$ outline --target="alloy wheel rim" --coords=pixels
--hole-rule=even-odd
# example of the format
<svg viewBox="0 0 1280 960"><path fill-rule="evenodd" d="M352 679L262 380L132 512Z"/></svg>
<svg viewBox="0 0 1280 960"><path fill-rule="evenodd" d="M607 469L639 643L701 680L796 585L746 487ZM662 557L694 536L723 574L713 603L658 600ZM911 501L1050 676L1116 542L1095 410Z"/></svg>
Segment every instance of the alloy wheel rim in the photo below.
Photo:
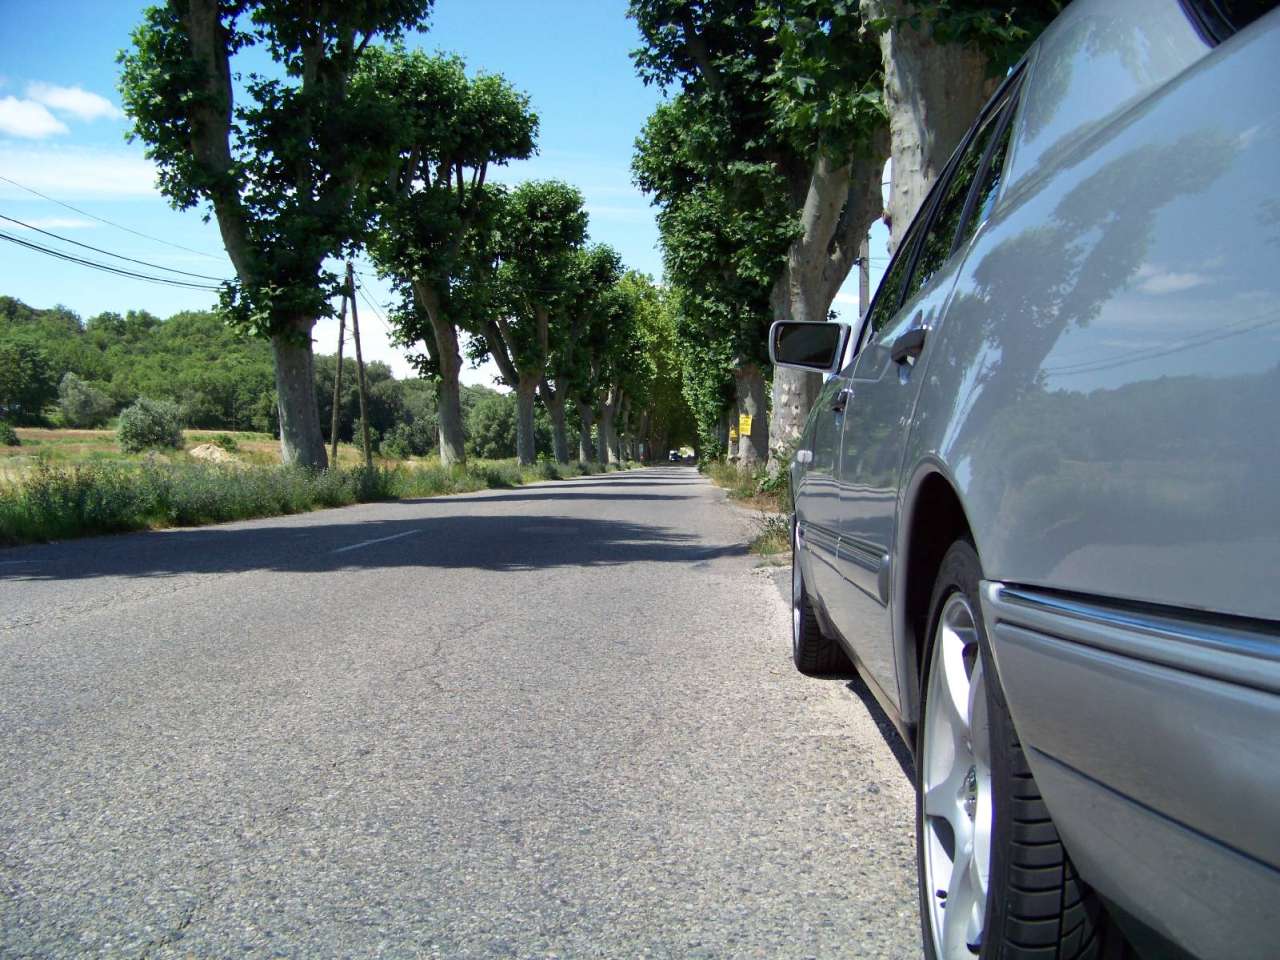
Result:
<svg viewBox="0 0 1280 960"><path fill-rule="evenodd" d="M934 639L924 717L921 795L923 815L922 846L928 920L935 954L940 960L969 960L981 952L988 895L993 817L990 737L985 678L979 648L976 616L966 596L956 591L944 603Z"/></svg>

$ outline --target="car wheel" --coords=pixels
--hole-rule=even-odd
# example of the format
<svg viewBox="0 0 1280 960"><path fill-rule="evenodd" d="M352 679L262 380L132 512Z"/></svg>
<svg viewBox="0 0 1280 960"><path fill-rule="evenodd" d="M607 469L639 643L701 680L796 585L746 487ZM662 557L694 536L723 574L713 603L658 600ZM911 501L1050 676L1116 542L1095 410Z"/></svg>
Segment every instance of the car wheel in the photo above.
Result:
<svg viewBox="0 0 1280 960"><path fill-rule="evenodd" d="M799 556L800 543L798 523L793 517L792 526L792 624L793 658L796 666L802 673L817 675L852 671L852 666L838 642L824 635L805 586Z"/></svg>
<svg viewBox="0 0 1280 960"><path fill-rule="evenodd" d="M982 567L973 545L959 540L945 555L934 589L930 614L931 636L922 683L922 714L917 743L917 841L921 915L926 954L932 960L971 960L976 957L1010 960L1051 957L1060 960L1100 956L1105 915L1091 892L1078 880L1029 770L998 682L977 596Z"/></svg>

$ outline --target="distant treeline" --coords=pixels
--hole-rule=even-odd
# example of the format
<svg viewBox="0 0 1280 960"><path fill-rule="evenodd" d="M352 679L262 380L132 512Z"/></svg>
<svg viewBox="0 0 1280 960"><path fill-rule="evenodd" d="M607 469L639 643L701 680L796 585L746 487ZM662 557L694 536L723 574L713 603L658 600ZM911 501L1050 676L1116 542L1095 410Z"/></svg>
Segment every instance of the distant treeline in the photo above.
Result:
<svg viewBox="0 0 1280 960"><path fill-rule="evenodd" d="M103 312L85 319L63 306L35 309L12 297L0 296L0 418L17 424L77 427L101 426L140 397L172 400L181 407L186 427L278 432L278 418L272 356L269 342L239 336L212 311L183 311L163 320L145 311ZM436 395L434 384L420 378L397 380L385 363L366 364L370 436L388 456L427 455L437 442ZM515 455L516 407L514 397L488 388L463 386L462 401L468 448L474 457L499 458ZM355 361L344 357L339 426L339 439L350 442L360 425ZM314 361L322 431L330 439L336 356L319 354ZM550 451L550 424L540 407L535 428L539 452Z"/></svg>

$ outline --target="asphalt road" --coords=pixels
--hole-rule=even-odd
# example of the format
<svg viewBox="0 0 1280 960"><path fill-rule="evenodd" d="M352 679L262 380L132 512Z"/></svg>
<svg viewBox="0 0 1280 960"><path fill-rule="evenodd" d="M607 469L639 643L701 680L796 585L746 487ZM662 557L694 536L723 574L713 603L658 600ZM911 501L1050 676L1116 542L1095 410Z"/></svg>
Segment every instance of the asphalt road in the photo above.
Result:
<svg viewBox="0 0 1280 960"><path fill-rule="evenodd" d="M788 615L771 570L744 552L750 523L690 468L671 467L451 498L353 507L293 517L0 551L0 956L595 957L918 957L911 788L891 737L856 680L802 678L789 665Z"/></svg>

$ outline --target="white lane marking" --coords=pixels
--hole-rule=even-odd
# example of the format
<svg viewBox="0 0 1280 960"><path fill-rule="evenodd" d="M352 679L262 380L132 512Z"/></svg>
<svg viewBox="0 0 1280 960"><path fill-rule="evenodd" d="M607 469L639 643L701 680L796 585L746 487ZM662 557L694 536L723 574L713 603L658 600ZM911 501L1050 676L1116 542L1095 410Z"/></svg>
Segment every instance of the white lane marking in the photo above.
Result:
<svg viewBox="0 0 1280 960"><path fill-rule="evenodd" d="M384 537L368 540L344 547L331 551L331 554L336 554L358 549L367 546L401 538L421 532L416 529Z"/></svg>
<svg viewBox="0 0 1280 960"><path fill-rule="evenodd" d="M10 561L0 561L0 565L17 565L28 564L33 563L33 561L17 560Z"/></svg>

